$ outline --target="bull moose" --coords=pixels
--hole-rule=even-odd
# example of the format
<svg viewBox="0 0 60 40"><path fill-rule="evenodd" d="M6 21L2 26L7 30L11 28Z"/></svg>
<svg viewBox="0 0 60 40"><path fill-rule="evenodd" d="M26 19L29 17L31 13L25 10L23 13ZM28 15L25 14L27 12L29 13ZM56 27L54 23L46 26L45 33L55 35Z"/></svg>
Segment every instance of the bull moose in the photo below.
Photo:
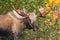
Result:
<svg viewBox="0 0 60 40"><path fill-rule="evenodd" d="M36 21L36 17L35 13L37 13L35 11L30 13L28 13L23 10L22 11L20 10L14 11L16 10L11 10L9 11L4 14L0 15L0 33L6 35L6 32L9 36L8 32L9 33L13 36L14 39L12 40L18 40L19 39L19 35L21 35L23 30L26 28L30 29L34 29L32 30L37 31L38 29ZM23 14L24 14L24 15L23 16Z"/></svg>

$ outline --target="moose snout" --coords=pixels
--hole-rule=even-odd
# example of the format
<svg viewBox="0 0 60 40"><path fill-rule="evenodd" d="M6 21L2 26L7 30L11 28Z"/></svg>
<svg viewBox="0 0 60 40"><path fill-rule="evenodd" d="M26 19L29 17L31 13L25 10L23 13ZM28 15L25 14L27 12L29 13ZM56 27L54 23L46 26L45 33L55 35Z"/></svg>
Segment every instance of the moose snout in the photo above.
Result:
<svg viewBox="0 0 60 40"><path fill-rule="evenodd" d="M38 27L36 27L38 26L34 27L33 31L38 31Z"/></svg>
<svg viewBox="0 0 60 40"><path fill-rule="evenodd" d="M33 23L33 31L38 31L38 25L35 23Z"/></svg>

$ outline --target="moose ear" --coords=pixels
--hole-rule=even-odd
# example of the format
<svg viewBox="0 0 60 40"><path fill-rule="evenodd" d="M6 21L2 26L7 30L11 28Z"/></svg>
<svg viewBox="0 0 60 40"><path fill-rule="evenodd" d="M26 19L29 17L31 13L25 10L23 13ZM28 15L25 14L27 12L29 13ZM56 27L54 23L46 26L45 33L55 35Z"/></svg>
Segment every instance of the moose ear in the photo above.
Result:
<svg viewBox="0 0 60 40"><path fill-rule="evenodd" d="M33 13L36 14L36 10L34 9Z"/></svg>

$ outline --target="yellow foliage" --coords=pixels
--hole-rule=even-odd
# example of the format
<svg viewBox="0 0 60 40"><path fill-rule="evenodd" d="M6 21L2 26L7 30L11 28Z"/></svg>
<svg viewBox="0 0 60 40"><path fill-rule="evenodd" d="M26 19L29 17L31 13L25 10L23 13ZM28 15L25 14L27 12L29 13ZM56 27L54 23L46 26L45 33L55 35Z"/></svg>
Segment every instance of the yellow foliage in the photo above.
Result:
<svg viewBox="0 0 60 40"><path fill-rule="evenodd" d="M55 3L58 4L60 3L60 0L55 0Z"/></svg>
<svg viewBox="0 0 60 40"><path fill-rule="evenodd" d="M45 7L45 12L48 13L51 11L50 7Z"/></svg>
<svg viewBox="0 0 60 40"><path fill-rule="evenodd" d="M54 13L53 11L53 18L55 19L59 18L58 13L56 10Z"/></svg>
<svg viewBox="0 0 60 40"><path fill-rule="evenodd" d="M48 4L45 4L45 12L48 13L52 10L51 9L49 6L51 4L46 3Z"/></svg>
<svg viewBox="0 0 60 40"><path fill-rule="evenodd" d="M49 3L53 3L55 1L53 0L49 0Z"/></svg>
<svg viewBox="0 0 60 40"><path fill-rule="evenodd" d="M47 7L50 5L48 3L44 5Z"/></svg>
<svg viewBox="0 0 60 40"><path fill-rule="evenodd" d="M60 4L60 0L49 0L49 3L53 4L51 3L56 4Z"/></svg>
<svg viewBox="0 0 60 40"><path fill-rule="evenodd" d="M51 15L51 13L48 13L47 16L50 17Z"/></svg>

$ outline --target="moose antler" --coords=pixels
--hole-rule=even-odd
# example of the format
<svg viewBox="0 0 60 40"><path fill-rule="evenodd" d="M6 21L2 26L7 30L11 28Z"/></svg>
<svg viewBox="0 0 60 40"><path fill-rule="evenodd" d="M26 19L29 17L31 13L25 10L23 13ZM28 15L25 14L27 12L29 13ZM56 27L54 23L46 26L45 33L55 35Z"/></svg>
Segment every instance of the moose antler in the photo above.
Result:
<svg viewBox="0 0 60 40"><path fill-rule="evenodd" d="M39 5L38 9L40 13L38 17L45 17L46 14L45 9L44 7L40 6Z"/></svg>
<svg viewBox="0 0 60 40"><path fill-rule="evenodd" d="M28 18L29 16L30 15L26 13L28 12L25 13L26 10L21 10L23 9L19 10L15 10L19 15L25 18ZM19 13L19 11L20 11L20 12Z"/></svg>

